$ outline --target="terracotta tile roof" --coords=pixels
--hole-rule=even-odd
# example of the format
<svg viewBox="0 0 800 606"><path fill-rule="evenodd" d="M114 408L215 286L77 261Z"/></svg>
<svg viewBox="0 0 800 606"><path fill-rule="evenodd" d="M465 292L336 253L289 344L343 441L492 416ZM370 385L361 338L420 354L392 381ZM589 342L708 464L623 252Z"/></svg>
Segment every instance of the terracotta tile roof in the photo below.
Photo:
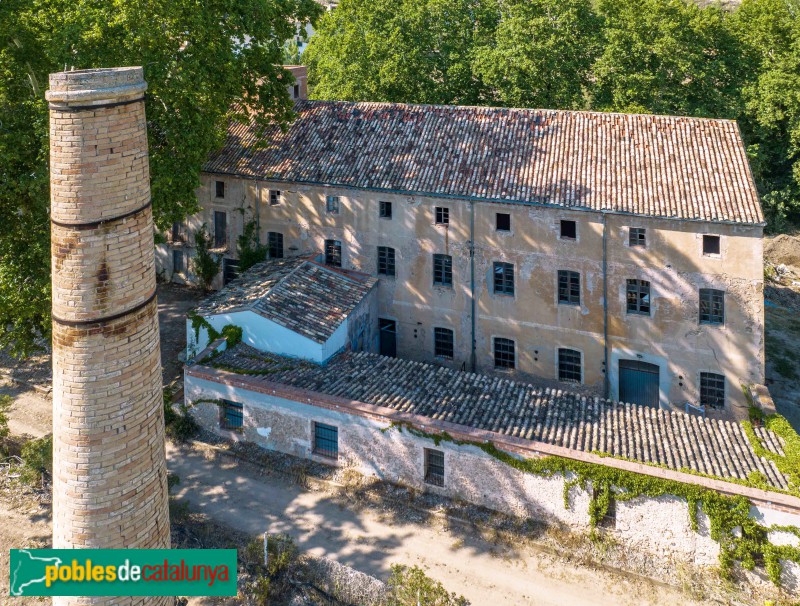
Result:
<svg viewBox="0 0 800 606"><path fill-rule="evenodd" d="M706 419L677 412L614 402L490 376L447 369L429 364L365 353L341 353L323 367L257 352L243 344L212 360L215 364L242 369L274 371L264 376L251 376L247 379L277 383L516 437L588 452L599 452L640 462L660 465L677 470L690 470L721 478L746 479L754 470L763 473L771 486L786 489L789 481L772 462L756 455L740 424L729 421ZM782 439L764 428L756 428L758 437L770 451L783 455Z"/></svg>
<svg viewBox="0 0 800 606"><path fill-rule="evenodd" d="M304 256L294 258L269 260L254 266L204 301L193 311L199 315L205 316L251 310L295 332L323 344L377 283L376 279L358 272L336 269L321 265Z"/></svg>
<svg viewBox="0 0 800 606"><path fill-rule="evenodd" d="M296 103L297 119L284 134L276 127L261 133L253 125L231 124L225 146L210 158L203 170L287 182L297 182L509 202L544 204L577 209L603 210L658 217L757 224L764 220L738 127L734 121L682 117L545 110L314 101L301 100Z"/></svg>

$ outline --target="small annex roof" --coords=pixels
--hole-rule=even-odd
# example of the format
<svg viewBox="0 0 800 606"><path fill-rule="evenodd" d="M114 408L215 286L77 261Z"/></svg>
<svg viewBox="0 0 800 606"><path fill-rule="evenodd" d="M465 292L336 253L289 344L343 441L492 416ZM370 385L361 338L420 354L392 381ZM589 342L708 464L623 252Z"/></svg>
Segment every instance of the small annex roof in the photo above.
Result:
<svg viewBox="0 0 800 606"><path fill-rule="evenodd" d="M231 123L225 145L208 159L204 171L282 182L340 186L390 192L516 203L542 204L579 210L604 211L686 220L762 224L764 216L736 121L701 118L550 110L299 100L295 106L297 118L284 133L277 125L264 131L252 124Z"/></svg>
<svg viewBox="0 0 800 606"><path fill-rule="evenodd" d="M248 375L248 380L276 383L514 437L591 453L600 453L681 471L687 470L720 478L746 480L754 472L762 473L771 487L785 490L790 486L787 477L767 458L757 455L739 423L700 417L633 404L619 403L501 378L449 369L430 364L366 353L345 352L333 357L325 367L270 354L262 354L242 343L212 359L214 368L233 368L239 371L270 371ZM778 455L784 455L782 439L762 426L753 430L765 448Z"/></svg>
<svg viewBox="0 0 800 606"><path fill-rule="evenodd" d="M204 317L247 310L252 311L318 343L324 343L335 331L377 283L377 279L358 272L329 267L313 261L311 257L296 257L283 259L272 259L255 265L205 300L193 312Z"/></svg>

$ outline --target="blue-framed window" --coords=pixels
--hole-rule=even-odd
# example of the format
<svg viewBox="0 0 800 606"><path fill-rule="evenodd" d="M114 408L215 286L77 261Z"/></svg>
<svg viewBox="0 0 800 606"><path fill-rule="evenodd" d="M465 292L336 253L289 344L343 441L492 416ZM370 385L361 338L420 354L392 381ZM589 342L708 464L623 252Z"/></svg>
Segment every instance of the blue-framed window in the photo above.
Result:
<svg viewBox="0 0 800 606"><path fill-rule="evenodd" d="M330 425L314 422L314 444L313 453L326 457L336 459L338 458L338 428Z"/></svg>
<svg viewBox="0 0 800 606"><path fill-rule="evenodd" d="M237 429L243 427L243 408L242 404L236 403L228 400L224 400L220 409L220 427L224 429Z"/></svg>

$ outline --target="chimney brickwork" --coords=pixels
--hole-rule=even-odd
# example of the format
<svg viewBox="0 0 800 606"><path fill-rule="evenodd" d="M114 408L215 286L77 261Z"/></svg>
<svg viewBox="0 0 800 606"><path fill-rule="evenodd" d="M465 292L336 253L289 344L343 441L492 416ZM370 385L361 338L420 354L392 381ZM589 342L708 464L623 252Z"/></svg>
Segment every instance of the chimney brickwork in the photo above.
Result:
<svg viewBox="0 0 800 606"><path fill-rule="evenodd" d="M141 67L51 73L47 98L50 104L51 212L52 229L54 465L53 508L53 548L169 548L169 532L161 368L146 127L143 96L146 88ZM172 599L159 597L97 598L53 598L56 606L95 604L166 606Z"/></svg>

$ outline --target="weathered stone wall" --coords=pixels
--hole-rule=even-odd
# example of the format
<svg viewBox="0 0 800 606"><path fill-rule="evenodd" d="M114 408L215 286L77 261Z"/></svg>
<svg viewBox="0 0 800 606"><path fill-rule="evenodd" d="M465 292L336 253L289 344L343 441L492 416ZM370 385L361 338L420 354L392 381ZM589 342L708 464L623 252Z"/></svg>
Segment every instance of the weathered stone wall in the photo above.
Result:
<svg viewBox="0 0 800 606"><path fill-rule="evenodd" d="M50 105L52 224L54 468L53 507L53 548L169 548L169 533L160 357L149 184L149 171L143 94L146 87L140 67L52 73L47 95ZM54 604L167 604L170 598L54 598Z"/></svg>
<svg viewBox="0 0 800 606"><path fill-rule="evenodd" d="M588 510L591 495L582 487L572 487L569 492L569 508L565 508L563 496L565 478L561 477L545 478L521 472L495 459L474 446L442 442L437 446L430 440L390 427L389 423L301 402L218 383L187 374L185 378L185 396L193 414L203 427L229 439L250 441L266 448L334 465L351 467L366 475L471 502L513 515L564 524L577 531L589 530L590 524ZM699 532L692 531L688 505L684 499L672 496L642 497L616 503L615 523L607 530L618 540L632 549L662 558L704 566L718 565L719 545L710 537L708 517L701 511L698 516ZM316 421L338 427L339 457L336 461L313 453L313 425ZM209 401L223 398L244 404L244 427L237 431L220 430L218 405ZM445 482L442 488L424 483L424 451L427 447L443 451L445 462ZM751 516L765 526L779 525L800 527L800 515L760 505L751 507ZM800 565L784 561L784 585L791 590L800 584ZM799 544L800 540L790 532L772 532L774 544Z"/></svg>
<svg viewBox="0 0 800 606"><path fill-rule="evenodd" d="M618 399L619 359L641 360L659 366L662 404L699 400L700 371L724 374L729 405L746 406L740 384L764 384L762 231L761 227L659 219L610 214L606 216L609 369L604 361L603 216L599 213L554 208L475 202L473 219L470 201L251 180L204 174L198 194L204 212L189 220L189 233L205 222L211 225L214 210L227 210L231 244L224 256L235 257L236 220L258 214L263 242L268 231L283 232L286 255L322 250L325 238L341 240L344 266L376 275L378 245L396 249L397 277L379 276L379 316L398 322L397 348L399 356L461 368L471 363L471 273L469 253L470 227L474 221L476 362L478 372L494 373L493 337L511 338L516 342L517 369L499 374L566 387L557 381L557 357L560 346L582 352L583 384L568 384L570 390L602 394L608 371L610 398ZM699 288L714 287L725 291L725 326L699 325ZM651 285L651 315L643 316L626 313L626 279L648 280ZM557 272L560 268L581 273L581 305L557 304ZM492 293L492 262L509 262L515 265L515 296ZM432 286L432 256L435 252L453 256L453 288ZM433 336L435 326L454 330L455 357L450 361L434 357ZM702 234L721 235L721 255L702 255ZM646 228L647 247L628 246L628 228ZM559 239L560 220L577 221L577 239ZM337 216L325 213L325 195L341 196L341 211ZM449 207L450 226L434 225L436 206ZM389 220L378 217L380 200L393 202L393 217ZM496 214L511 215L511 231L496 231ZM268 204L270 189L281 190L281 204L274 206ZM217 179L225 182L225 199L214 197Z"/></svg>

